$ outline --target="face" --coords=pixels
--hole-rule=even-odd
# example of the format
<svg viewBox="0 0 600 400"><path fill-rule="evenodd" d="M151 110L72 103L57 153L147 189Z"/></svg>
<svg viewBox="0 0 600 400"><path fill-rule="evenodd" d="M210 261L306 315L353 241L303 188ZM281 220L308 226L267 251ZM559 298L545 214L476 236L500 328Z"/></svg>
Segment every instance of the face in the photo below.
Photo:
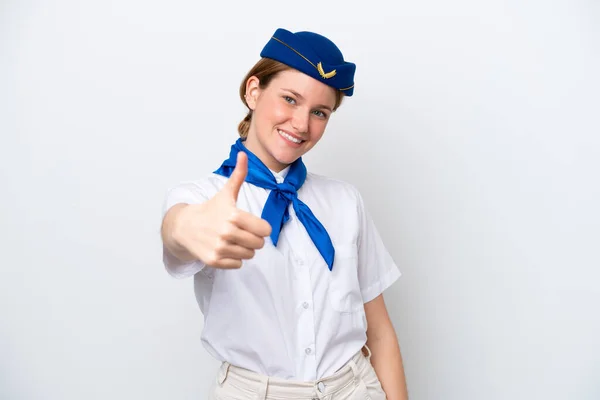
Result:
<svg viewBox="0 0 600 400"><path fill-rule="evenodd" d="M333 110L336 99L336 94L334 89L301 72L294 70L287 70L280 73L263 90L259 86L259 80L255 77L251 77L248 81L246 86L247 102L253 114L245 145L251 151L270 169L279 172L311 149L321 139Z"/></svg>

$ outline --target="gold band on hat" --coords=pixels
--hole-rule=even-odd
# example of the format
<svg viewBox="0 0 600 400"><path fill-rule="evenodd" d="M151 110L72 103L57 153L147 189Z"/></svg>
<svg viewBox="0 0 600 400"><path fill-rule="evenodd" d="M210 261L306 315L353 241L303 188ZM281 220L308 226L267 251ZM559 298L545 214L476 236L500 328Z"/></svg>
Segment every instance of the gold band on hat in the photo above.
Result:
<svg viewBox="0 0 600 400"><path fill-rule="evenodd" d="M273 36L272 38L284 45L293 51L309 63L315 68L316 68L322 78L327 79L334 77L336 75L336 71L335 69L329 72L325 72L322 66L322 63L320 62L316 65L312 62L310 60L288 44ZM350 87L338 90L347 90L353 87L354 85Z"/></svg>

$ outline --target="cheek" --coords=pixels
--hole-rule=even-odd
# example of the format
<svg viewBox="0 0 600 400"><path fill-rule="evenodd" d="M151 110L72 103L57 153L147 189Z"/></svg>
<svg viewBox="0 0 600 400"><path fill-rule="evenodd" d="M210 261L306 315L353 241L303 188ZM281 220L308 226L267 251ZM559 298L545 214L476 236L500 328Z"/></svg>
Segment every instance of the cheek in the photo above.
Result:
<svg viewBox="0 0 600 400"><path fill-rule="evenodd" d="M281 104L281 102L275 101L263 102L265 103L260 104L260 109L256 110L260 112L260 116L267 122L272 123L278 123L288 118L289 118L289 108L285 104Z"/></svg>
<svg viewBox="0 0 600 400"><path fill-rule="evenodd" d="M289 118L290 114L289 107L285 105L283 105L279 103L276 103L272 104L271 112L273 117L276 121L274 122L278 122L283 121Z"/></svg>
<svg viewBox="0 0 600 400"><path fill-rule="evenodd" d="M316 120L318 121L313 121L310 128L311 134L311 140L316 142L320 140L322 137L325 131L325 129L327 125L327 121Z"/></svg>

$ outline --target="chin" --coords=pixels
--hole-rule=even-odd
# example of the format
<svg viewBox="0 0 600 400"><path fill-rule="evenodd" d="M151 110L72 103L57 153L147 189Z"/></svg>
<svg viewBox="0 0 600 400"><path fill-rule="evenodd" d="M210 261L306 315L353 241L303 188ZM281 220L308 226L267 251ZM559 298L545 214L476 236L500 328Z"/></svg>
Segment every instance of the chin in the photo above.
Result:
<svg viewBox="0 0 600 400"><path fill-rule="evenodd" d="M273 154L273 158L278 162L281 164L287 165L291 164L295 161L302 156L303 152L297 150L295 151L290 151L289 149L286 151L280 151L275 154Z"/></svg>
<svg viewBox="0 0 600 400"><path fill-rule="evenodd" d="M296 158L286 157L273 157L274 160L279 164L285 168L287 166L294 162Z"/></svg>

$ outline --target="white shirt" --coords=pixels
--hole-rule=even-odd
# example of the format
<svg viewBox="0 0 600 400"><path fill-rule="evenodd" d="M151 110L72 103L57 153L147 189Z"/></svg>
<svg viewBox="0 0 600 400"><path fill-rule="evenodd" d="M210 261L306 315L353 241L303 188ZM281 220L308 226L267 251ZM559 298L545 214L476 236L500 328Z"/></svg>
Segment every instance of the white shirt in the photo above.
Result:
<svg viewBox="0 0 600 400"><path fill-rule="evenodd" d="M163 261L170 274L176 277L194 276L194 285L197 302L204 316L204 326L201 337L204 346L214 358L269 376L305 381L316 380L334 373L362 348L366 341L366 319L363 304L377 297L400 276L400 272L384 245L365 207L358 191L348 183L310 173L297 194L325 227L334 245L335 259L331 272L290 205L290 219L282 228L277 247L267 238L264 247L257 251L253 259L245 261L240 269L228 270L213 268L198 262L182 263L165 249ZM214 196L228 179L216 174L211 174L203 179L181 183L168 191L163 208L163 214L176 203L198 204ZM237 207L260 217L270 191L244 182L238 196ZM279 184L284 180L289 167L281 173L273 173Z"/></svg>

